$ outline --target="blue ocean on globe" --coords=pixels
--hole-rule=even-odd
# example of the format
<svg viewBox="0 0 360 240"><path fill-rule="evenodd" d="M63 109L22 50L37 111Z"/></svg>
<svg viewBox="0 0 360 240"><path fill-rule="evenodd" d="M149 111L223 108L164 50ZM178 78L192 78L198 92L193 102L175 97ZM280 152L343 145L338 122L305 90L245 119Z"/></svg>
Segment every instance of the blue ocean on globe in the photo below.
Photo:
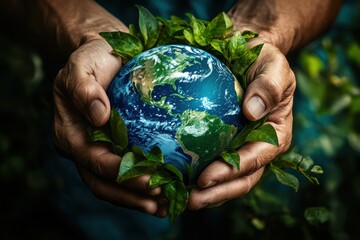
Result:
<svg viewBox="0 0 360 240"><path fill-rule="evenodd" d="M241 86L228 68L214 56L200 49L184 45L167 45L154 48L143 52L132 59L119 70L109 87L108 91L111 107L117 110L127 126L128 131L129 147L138 146L148 153L154 146L158 146L162 151L166 164L174 164L183 174L188 173L185 164L192 167L194 173L199 174L208 164L217 159L220 153L228 146L235 134L243 128L246 121L241 112L241 102L243 94Z"/></svg>

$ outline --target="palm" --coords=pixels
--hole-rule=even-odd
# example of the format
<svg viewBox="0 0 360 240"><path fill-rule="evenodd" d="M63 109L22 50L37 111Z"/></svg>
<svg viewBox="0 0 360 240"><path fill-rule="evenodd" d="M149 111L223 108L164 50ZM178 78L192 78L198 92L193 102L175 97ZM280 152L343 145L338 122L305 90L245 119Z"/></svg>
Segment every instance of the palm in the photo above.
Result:
<svg viewBox="0 0 360 240"><path fill-rule="evenodd" d="M116 72L120 69L121 63L120 59L110 54L111 48L104 40L93 40L83 45L71 55L69 60L66 65L59 73L55 81L54 88L55 108L54 131L54 137L55 143L59 150L75 162L83 179L89 186L96 196L100 198L121 206L137 209L152 214L164 215L163 211L159 209L154 196L160 193L157 189L147 192L148 180L146 177L137 179L128 184L118 185L115 181L121 158L121 157L111 152L106 146L89 141L87 134L87 127L91 125L101 126L107 122L110 112L110 104L105 89L107 88Z"/></svg>
<svg viewBox="0 0 360 240"><path fill-rule="evenodd" d="M287 150L290 144L292 135L292 115L293 95L295 88L295 78L284 55L272 45L265 44L259 58L249 70L248 75L248 85L243 105L243 110L246 117L250 120L255 120L268 114L268 118L267 122L273 125L276 130L279 141L279 148L266 143L258 142L248 143L237 150L240 156L240 171L221 161L216 161L203 171L198 180L199 188L193 191L190 196L188 207L191 209L197 209L209 206L216 206L228 200L236 198L245 195L259 180L266 165L279 154ZM260 97L263 101L262 105L264 108L260 117L253 117L259 112L250 111L247 103L255 96Z"/></svg>

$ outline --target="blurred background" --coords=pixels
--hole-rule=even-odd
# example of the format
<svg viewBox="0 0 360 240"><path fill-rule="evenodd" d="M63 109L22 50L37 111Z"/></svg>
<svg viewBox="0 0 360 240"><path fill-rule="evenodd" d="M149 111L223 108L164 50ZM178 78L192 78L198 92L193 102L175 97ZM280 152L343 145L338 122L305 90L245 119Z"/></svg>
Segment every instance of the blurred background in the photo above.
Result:
<svg viewBox="0 0 360 240"><path fill-rule="evenodd" d="M316 176L320 184L313 184L302 175L290 169L286 171L297 177L300 183L298 191L279 183L273 173L266 174L260 184L244 198L231 201L217 208L184 214L175 225L169 227L158 239L248 239L360 239L360 233L358 215L360 211L360 54L360 1L345 1L334 25L327 32L312 43L289 57L293 69L297 78L297 87L294 110L294 137L292 150L300 153L322 168L323 173ZM72 224L66 215L62 214L57 205L58 197L57 193L67 186L65 172L49 169L48 162L56 154L51 139L51 126L53 110L51 81L44 81L56 77L56 71L47 66L46 60L41 58L35 51L24 46L0 32L0 193L0 239L16 239L23 237L38 239L87 239L86 235Z"/></svg>

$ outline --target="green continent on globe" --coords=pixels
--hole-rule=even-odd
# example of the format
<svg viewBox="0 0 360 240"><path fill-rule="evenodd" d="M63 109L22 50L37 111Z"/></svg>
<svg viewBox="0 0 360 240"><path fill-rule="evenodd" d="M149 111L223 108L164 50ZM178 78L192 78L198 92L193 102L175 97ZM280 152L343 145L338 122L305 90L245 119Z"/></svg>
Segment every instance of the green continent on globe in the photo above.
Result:
<svg viewBox="0 0 360 240"><path fill-rule="evenodd" d="M187 73L183 72L186 67L198 63L193 57L175 50L173 56L165 54L169 49L164 49L162 51L147 55L139 60L138 65L130 74L130 78L141 97L142 101L150 105L167 110L168 114L172 115L171 111L173 106L165 103L167 96L163 96L159 101L154 100L152 96L153 91L156 86L171 85L175 91L177 87L175 83L179 77L189 77L183 75ZM176 93L176 97L191 99L191 97L187 97Z"/></svg>
<svg viewBox="0 0 360 240"><path fill-rule="evenodd" d="M139 54L122 67L115 77L108 89L109 98L112 108L117 110L126 126L128 139L128 148L139 147L145 152L151 152L154 147L160 148L164 157L164 163L173 165L193 181L205 167L215 160L220 158L221 153L227 148L234 137L244 126L246 121L241 111L241 104L243 93L242 88L230 70L221 61L210 54L200 49L184 45L168 45L153 48Z"/></svg>
<svg viewBox="0 0 360 240"><path fill-rule="evenodd" d="M226 148L237 132L237 127L224 123L217 115L209 115L208 113L201 111L186 110L181 116L181 124L176 133L176 138L185 153L190 155L192 159L192 172L196 175L199 173L211 162ZM190 177L196 177L195 175ZM201 161L197 160L201 159Z"/></svg>

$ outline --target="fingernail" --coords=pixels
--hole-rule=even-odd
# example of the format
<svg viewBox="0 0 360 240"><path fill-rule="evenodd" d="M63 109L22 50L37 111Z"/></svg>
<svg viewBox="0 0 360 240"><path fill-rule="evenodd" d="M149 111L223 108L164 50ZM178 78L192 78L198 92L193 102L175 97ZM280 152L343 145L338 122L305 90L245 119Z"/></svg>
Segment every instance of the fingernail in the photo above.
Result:
<svg viewBox="0 0 360 240"><path fill-rule="evenodd" d="M161 191L161 187L158 187L154 188L150 190L149 189L149 194L152 196L156 196L160 195Z"/></svg>
<svg viewBox="0 0 360 240"><path fill-rule="evenodd" d="M258 96L253 96L247 103L247 108L249 112L255 120L256 119L260 119L262 116L265 110L265 105L262 99Z"/></svg>
<svg viewBox="0 0 360 240"><path fill-rule="evenodd" d="M212 180L210 181L205 185L204 184L203 188L207 188L215 185L219 182L215 181Z"/></svg>
<svg viewBox="0 0 360 240"><path fill-rule="evenodd" d="M99 100L98 99L94 101L93 102L90 106L89 113L89 115L90 119L96 124L100 122L103 118L106 112L106 108L104 104Z"/></svg>

